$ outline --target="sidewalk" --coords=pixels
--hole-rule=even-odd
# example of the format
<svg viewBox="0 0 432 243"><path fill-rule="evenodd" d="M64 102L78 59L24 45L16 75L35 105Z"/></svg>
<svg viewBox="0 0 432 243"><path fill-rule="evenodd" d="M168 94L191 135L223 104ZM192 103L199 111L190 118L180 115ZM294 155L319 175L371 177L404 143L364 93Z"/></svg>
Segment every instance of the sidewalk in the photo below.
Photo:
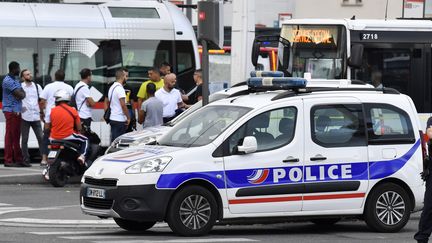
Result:
<svg viewBox="0 0 432 243"><path fill-rule="evenodd" d="M0 164L0 184L46 184L50 182L45 181L42 175L43 168L37 163L33 163L31 167L6 167L2 164ZM80 177L74 177L69 179L68 183L80 183Z"/></svg>

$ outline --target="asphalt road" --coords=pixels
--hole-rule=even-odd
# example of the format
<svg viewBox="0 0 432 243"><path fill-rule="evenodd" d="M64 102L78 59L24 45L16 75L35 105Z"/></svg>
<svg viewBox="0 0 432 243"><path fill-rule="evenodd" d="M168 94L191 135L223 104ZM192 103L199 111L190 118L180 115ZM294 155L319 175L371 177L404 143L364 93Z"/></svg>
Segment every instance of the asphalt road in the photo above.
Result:
<svg viewBox="0 0 432 243"><path fill-rule="evenodd" d="M172 233L165 223L159 223L153 228L145 232L133 233L122 230L110 219L100 219L82 214L79 208L79 185L70 185L64 188L54 188L47 184L39 185L0 185L0 242L102 242L106 243L115 242L127 243L144 242L184 242L188 243L201 242L344 242L414 242L413 237L417 227L419 217L419 213L413 214L408 224L401 232L389 234L371 232L362 221L354 220L346 220L329 227L320 227L309 222L272 224L264 225L234 225L216 226L209 235L203 237L191 238L180 237Z"/></svg>

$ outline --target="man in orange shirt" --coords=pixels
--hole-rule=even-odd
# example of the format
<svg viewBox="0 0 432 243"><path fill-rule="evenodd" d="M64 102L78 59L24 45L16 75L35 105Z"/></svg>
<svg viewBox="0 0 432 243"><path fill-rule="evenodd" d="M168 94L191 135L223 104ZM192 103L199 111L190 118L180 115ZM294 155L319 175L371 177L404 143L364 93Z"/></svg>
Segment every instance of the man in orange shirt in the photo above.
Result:
<svg viewBox="0 0 432 243"><path fill-rule="evenodd" d="M77 111L73 108L68 105L68 102L70 102L71 98L70 94L64 90L58 90L54 95L55 99L56 107L52 108L50 116L51 120L49 124L51 131L50 136L50 140L70 140L77 141L81 143L80 150L80 155L77 159L84 165L87 152L89 147L88 144L88 138L78 133L82 130L80 118Z"/></svg>

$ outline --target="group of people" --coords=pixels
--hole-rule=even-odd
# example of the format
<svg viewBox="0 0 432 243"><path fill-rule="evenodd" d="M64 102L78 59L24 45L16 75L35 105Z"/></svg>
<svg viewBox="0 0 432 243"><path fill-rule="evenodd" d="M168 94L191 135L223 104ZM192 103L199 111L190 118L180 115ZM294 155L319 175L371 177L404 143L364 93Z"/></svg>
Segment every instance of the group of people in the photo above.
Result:
<svg viewBox="0 0 432 243"><path fill-rule="evenodd" d="M9 167L31 167L27 142L31 126L36 136L42 157L41 166L47 165L49 140L73 140L81 143L81 156L77 159L82 163L86 163L86 156L88 152L88 139L81 134L82 124L90 128L92 120L92 108L95 104L90 91L90 84L92 80L91 69L85 68L80 71L81 81L73 87L65 83L65 72L60 69L55 72L55 81L48 84L44 88L32 81L32 75L29 69L20 70L20 64L14 61L9 64L9 72L2 82L3 94L3 111L6 121L6 127L4 157L4 166ZM149 81L143 82L136 96L138 100L138 123L146 127L157 126L169 121L179 114L184 109L190 107L186 103L192 104L202 99L202 70L196 70L194 74L194 80L197 86L195 92L191 96L183 95L176 87L176 75L171 72L169 63L163 63L159 68L152 68L148 70ZM116 80L110 87L104 98L105 111L109 110L109 122L111 129L111 142L119 136L133 129L136 125L136 115L131 91L126 84L129 74L128 69L121 68L116 71L115 76Z"/></svg>
<svg viewBox="0 0 432 243"><path fill-rule="evenodd" d="M2 84L3 92L3 111L6 121L6 128L4 150L4 167L31 167L28 149L28 140L31 126L37 139L42 157L41 165L47 165L47 158L49 141L58 139L75 140L82 143L81 150L81 155L78 159L81 163L85 163L85 157L88 150L88 139L79 133L82 131L81 121L90 127L91 115L90 109L94 102L89 95L88 85L91 80L91 71L88 69L84 69L80 72L82 80L76 85L75 90L83 89L81 94L75 94L77 102L81 102L78 111L69 105L71 98L74 93L74 89L69 84L64 83L65 77L64 71L60 69L55 72L55 81L45 86L44 90L39 84L32 81L32 75L30 70L26 69L21 70L19 63L12 61L8 66L9 72L4 79ZM44 125L42 129L41 121Z"/></svg>

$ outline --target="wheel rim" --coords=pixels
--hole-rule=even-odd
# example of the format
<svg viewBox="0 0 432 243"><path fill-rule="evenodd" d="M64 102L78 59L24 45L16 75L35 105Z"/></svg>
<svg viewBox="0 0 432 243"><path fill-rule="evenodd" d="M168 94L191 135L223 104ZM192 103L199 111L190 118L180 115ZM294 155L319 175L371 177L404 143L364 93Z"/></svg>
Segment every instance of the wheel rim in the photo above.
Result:
<svg viewBox="0 0 432 243"><path fill-rule="evenodd" d="M180 218L184 226L190 229L197 230L203 228L209 222L211 214L211 208L210 204L206 198L200 195L190 195L183 200L180 206Z"/></svg>
<svg viewBox="0 0 432 243"><path fill-rule="evenodd" d="M399 223L403 218L405 214L405 202L402 196L396 192L392 191L387 191L380 196L377 201L376 206L376 214L378 218L383 224L388 225L395 225Z"/></svg>

